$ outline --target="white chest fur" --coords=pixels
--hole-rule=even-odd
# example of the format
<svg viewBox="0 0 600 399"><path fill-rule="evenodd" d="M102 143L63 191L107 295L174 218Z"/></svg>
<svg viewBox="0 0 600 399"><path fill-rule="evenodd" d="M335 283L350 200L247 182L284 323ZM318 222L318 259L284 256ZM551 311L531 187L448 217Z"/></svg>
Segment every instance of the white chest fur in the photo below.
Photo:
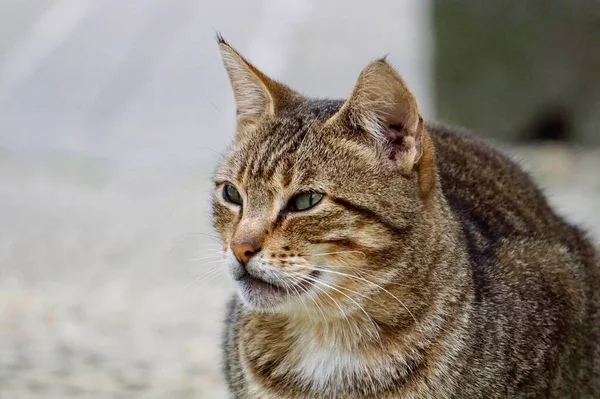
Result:
<svg viewBox="0 0 600 399"><path fill-rule="evenodd" d="M298 360L296 370L302 380L316 388L322 389L328 384L344 383L350 376L363 374L370 368L365 358L362 354L343 351L335 347L318 344L314 341L296 347L295 354Z"/></svg>

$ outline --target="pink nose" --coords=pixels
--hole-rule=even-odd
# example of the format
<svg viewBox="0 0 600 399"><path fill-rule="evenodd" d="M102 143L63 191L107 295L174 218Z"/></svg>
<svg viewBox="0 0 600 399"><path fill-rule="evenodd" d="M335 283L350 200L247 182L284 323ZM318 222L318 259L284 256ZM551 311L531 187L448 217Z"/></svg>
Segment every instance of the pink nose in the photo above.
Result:
<svg viewBox="0 0 600 399"><path fill-rule="evenodd" d="M254 247L249 243L245 242L246 243L233 243L232 241L230 247L236 257L240 263L244 264L244 265L248 263L251 258L259 249Z"/></svg>

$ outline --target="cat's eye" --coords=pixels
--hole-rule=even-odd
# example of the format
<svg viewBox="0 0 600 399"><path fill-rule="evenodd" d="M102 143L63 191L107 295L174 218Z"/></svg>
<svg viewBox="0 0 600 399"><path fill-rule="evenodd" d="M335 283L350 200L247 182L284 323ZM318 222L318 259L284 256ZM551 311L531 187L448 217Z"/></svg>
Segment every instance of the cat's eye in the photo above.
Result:
<svg viewBox="0 0 600 399"><path fill-rule="evenodd" d="M223 196L225 200L229 202L234 204L241 205L243 204L243 200L238 190L231 184L226 183L223 189Z"/></svg>
<svg viewBox="0 0 600 399"><path fill-rule="evenodd" d="M292 198L288 204L288 209L292 211L304 211L309 209L313 207L319 203L323 197L323 194L311 192L307 192L296 195Z"/></svg>

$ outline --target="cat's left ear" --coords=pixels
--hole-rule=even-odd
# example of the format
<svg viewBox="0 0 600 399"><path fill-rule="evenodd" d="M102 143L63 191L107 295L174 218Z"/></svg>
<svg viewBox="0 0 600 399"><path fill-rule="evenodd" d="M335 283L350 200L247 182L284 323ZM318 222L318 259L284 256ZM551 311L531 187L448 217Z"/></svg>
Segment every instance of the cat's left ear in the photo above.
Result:
<svg viewBox="0 0 600 399"><path fill-rule="evenodd" d="M292 90L268 77L244 58L218 34L217 39L225 68L229 77L234 94L237 112L238 125L257 122L262 116L276 114L290 101L299 96Z"/></svg>
<svg viewBox="0 0 600 399"><path fill-rule="evenodd" d="M433 144L429 135L425 128L414 97L399 74L389 65L385 59L381 59L370 64L361 72L352 93L340 109L327 123L351 123L353 127L370 135L378 145L381 145L386 155L388 165L408 177L412 176L414 171L418 174L422 195L426 197L434 185L435 175L435 157Z"/></svg>

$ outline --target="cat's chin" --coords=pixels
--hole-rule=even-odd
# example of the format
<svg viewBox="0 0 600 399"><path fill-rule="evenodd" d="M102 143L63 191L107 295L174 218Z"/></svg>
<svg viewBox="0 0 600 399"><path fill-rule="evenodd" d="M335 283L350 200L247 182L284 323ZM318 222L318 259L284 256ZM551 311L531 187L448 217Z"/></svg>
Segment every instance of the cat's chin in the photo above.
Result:
<svg viewBox="0 0 600 399"><path fill-rule="evenodd" d="M283 311L286 304L295 301L301 301L300 296L305 294L311 287L320 274L317 270L308 274L309 278L295 285L286 287L269 282L255 276L248 274L236 281L238 293L243 302L252 309L266 311Z"/></svg>

